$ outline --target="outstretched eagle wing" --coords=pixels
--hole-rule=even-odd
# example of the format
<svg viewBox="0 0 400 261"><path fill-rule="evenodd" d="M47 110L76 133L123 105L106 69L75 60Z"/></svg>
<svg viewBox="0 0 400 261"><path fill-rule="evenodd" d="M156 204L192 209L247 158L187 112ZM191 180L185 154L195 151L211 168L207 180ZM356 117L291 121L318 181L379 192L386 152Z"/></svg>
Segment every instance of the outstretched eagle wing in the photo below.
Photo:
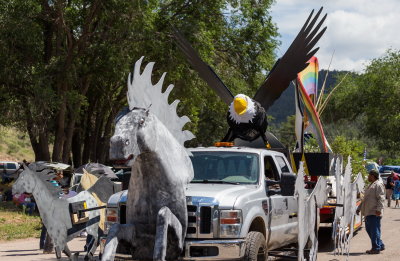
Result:
<svg viewBox="0 0 400 261"><path fill-rule="evenodd" d="M325 27L320 31L319 31L327 15L325 15L315 27L315 25L321 13L323 8L321 7L317 14L313 17L314 10L313 9L307 20L294 40L286 52L275 64L266 79L258 90L253 99L259 102L266 112L270 106L274 103L287 88L292 80L296 78L297 74L307 67L307 61L317 52L319 48L312 49L324 33L327 27Z"/></svg>
<svg viewBox="0 0 400 261"><path fill-rule="evenodd" d="M178 46L186 57L188 61L191 65L199 74L202 79L207 82L207 83L217 94L225 103L229 105L232 101L234 97L231 92L228 88L210 66L205 63L199 56L192 46L190 44L184 37L176 28L172 27L172 30Z"/></svg>

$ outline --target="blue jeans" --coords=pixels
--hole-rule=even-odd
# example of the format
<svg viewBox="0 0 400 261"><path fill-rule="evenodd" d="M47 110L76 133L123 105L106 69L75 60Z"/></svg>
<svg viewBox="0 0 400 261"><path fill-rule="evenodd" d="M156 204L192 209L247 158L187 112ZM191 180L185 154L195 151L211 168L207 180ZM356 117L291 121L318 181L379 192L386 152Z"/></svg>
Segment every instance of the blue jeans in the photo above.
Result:
<svg viewBox="0 0 400 261"><path fill-rule="evenodd" d="M372 248L374 250L380 251L380 250L384 249L385 246L381 239L381 222L382 216L370 215L365 217L365 222L366 230L371 240Z"/></svg>
<svg viewBox="0 0 400 261"><path fill-rule="evenodd" d="M27 209L27 211L29 215L32 215L34 210L35 210L36 206L36 204L32 202L24 202L20 204L22 205L20 206L25 206Z"/></svg>

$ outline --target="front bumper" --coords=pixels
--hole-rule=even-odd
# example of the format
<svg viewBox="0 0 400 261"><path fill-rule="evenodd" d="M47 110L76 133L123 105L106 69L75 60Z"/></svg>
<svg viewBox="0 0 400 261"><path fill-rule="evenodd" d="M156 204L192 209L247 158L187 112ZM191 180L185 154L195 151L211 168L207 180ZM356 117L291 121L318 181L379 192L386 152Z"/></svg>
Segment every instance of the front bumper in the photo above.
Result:
<svg viewBox="0 0 400 261"><path fill-rule="evenodd" d="M230 240L185 240L185 250L183 260L231 260L240 259L244 256L245 248L245 239L232 239Z"/></svg>
<svg viewBox="0 0 400 261"><path fill-rule="evenodd" d="M245 239L232 239L230 240L186 240L183 260L236 260L240 259L244 256L245 248ZM130 260L130 256L126 253L118 253L118 250L115 257L119 260ZM103 253L106 239L104 237L100 239L100 253Z"/></svg>

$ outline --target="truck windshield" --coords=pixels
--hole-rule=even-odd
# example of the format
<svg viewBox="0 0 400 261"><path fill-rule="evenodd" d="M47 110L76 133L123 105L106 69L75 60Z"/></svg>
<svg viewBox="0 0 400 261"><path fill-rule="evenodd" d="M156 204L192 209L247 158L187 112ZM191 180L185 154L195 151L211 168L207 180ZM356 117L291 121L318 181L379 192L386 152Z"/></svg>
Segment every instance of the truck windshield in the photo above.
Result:
<svg viewBox="0 0 400 261"><path fill-rule="evenodd" d="M259 159L258 155L254 153L234 152L208 151L206 152L192 152L191 160L192 160L194 171L194 178L191 183L210 183L243 184L257 184L259 177Z"/></svg>

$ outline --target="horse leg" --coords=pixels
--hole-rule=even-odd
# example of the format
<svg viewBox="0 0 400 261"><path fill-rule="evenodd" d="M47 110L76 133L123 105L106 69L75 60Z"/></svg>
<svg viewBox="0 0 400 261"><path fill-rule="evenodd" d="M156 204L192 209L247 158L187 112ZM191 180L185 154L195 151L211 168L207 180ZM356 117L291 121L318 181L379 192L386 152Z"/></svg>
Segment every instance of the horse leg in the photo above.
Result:
<svg viewBox="0 0 400 261"><path fill-rule="evenodd" d="M56 246L55 249L56 258L59 259L61 259L61 252L60 247Z"/></svg>
<svg viewBox="0 0 400 261"><path fill-rule="evenodd" d="M172 228L175 234L178 239L178 246L181 252L183 249L183 243L184 239L182 237L182 226L177 218L171 211L168 207L163 207L158 211L157 221L155 245L154 249L153 260L160 261L165 261L167 246L167 241L168 227Z"/></svg>
<svg viewBox="0 0 400 261"><path fill-rule="evenodd" d="M111 228L107 236L105 247L102 257L101 261L113 261L114 259L119 240L124 240L128 242L132 242L136 237L136 233L135 226L132 224L114 224Z"/></svg>
<svg viewBox="0 0 400 261"><path fill-rule="evenodd" d="M91 241L91 245L90 250L89 248L87 254L84 259L85 260L93 260L93 257L98 245L98 235L93 233L92 235L93 237Z"/></svg>
<svg viewBox="0 0 400 261"><path fill-rule="evenodd" d="M310 251L309 258L310 261L314 261L317 260L318 245L318 241L316 235L314 231L312 231L310 235L311 245Z"/></svg>
<svg viewBox="0 0 400 261"><path fill-rule="evenodd" d="M62 252L70 258L71 258L72 253L71 252L67 245L66 246L65 244L64 249Z"/></svg>
<svg viewBox="0 0 400 261"><path fill-rule="evenodd" d="M68 256L69 260L74 261L78 261L78 256L79 255L76 255L80 253L76 253L73 255L69 248L67 244L64 246L64 250L62 252Z"/></svg>

